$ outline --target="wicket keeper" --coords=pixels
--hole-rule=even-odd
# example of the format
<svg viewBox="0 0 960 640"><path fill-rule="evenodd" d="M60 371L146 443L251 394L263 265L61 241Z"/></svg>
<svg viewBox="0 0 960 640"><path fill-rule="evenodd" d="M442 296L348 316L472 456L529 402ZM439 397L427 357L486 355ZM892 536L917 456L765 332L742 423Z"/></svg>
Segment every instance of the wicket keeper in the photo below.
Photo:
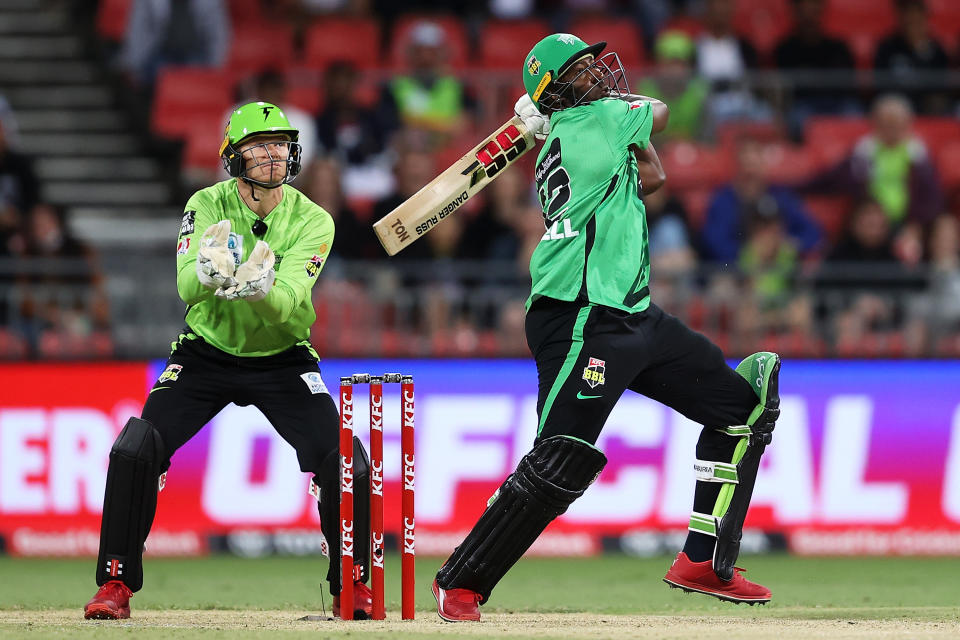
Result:
<svg viewBox="0 0 960 640"><path fill-rule="evenodd" d="M572 34L553 34L535 45L522 64L525 92L515 109L530 130L545 140L534 171L546 230L531 259L532 292L527 302L526 339L537 364L539 428L533 447L495 493L473 529L440 569L432 586L440 617L447 621L480 620L479 605L485 603L498 582L552 521L589 487L607 462L595 444L609 414L626 389L650 397L703 425L693 466L697 479L687 541L663 579L670 585L736 602L763 603L772 598L769 589L746 580L734 565L760 459L779 415L778 376L781 358L773 352L755 353L730 369L719 348L650 302L648 233L642 196L657 189L666 178L649 136L665 129L669 110L660 100L630 94L617 53L601 54L607 43L588 44Z"/></svg>
<svg viewBox="0 0 960 640"><path fill-rule="evenodd" d="M316 317L310 294L334 240L334 221L326 211L289 185L301 170L298 132L276 105L255 101L232 112L219 153L230 178L195 193L186 204L177 245L177 290L186 307L186 327L172 345L172 351L138 418L131 417L111 448L107 475L96 576L99 590L84 608L84 618L117 619L130 617L129 599L143 584L142 552L156 512L157 496L174 453L230 402L258 407L281 436L295 448L301 471L312 473L318 491L321 529L328 541L330 563L327 576L333 596L333 615L340 616L340 606L353 606L357 618L371 615L372 595L366 584L369 560L365 545L357 545L354 558L354 603L340 603L339 484L339 412L320 375L319 358L309 342L309 330ZM357 492L356 539L369 538L369 494ZM369 485L367 454L355 438L354 469L357 486Z"/></svg>

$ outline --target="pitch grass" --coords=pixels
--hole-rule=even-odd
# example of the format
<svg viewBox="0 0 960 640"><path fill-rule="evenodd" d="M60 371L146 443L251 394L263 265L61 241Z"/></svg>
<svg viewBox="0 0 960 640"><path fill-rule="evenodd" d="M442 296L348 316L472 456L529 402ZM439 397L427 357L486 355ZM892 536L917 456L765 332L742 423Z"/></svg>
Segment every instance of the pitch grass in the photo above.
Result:
<svg viewBox="0 0 960 640"><path fill-rule="evenodd" d="M345 637L437 638L442 636L515 638L552 637L699 637L720 623L728 637L960 637L960 561L950 558L803 558L781 555L744 557L749 576L771 587L775 600L765 607L734 605L668 588L661 580L671 558L644 559L612 555L583 559L524 559L508 574L483 610L489 625L438 624L429 586L442 558L418 558L417 585L417 625L399 622L399 557L387 558L387 623L296 623L298 616L321 613L321 586L326 570L325 558L273 557L253 560L224 556L195 559L147 559L145 587L133 600L132 624L82 621L81 607L94 592L93 560L0 558L0 637L78 637L197 638L230 637L254 638ZM324 594L328 614L330 594Z"/></svg>

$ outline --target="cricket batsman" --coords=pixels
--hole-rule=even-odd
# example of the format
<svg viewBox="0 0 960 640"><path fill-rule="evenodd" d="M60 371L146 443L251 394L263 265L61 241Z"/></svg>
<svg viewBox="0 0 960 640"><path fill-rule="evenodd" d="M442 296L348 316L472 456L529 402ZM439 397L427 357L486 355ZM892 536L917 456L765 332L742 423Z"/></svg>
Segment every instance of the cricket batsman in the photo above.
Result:
<svg viewBox="0 0 960 640"><path fill-rule="evenodd" d="M612 52L601 55L606 42L589 45L572 34L552 34L535 45L522 64L525 92L514 110L544 143L534 170L546 230L531 258L532 291L527 303L526 338L537 365L539 427L533 446L495 493L475 526L440 569L432 586L440 617L449 621L480 620L479 606L488 600L494 587L548 525L590 486L607 462L595 443L611 411L625 389L651 397L703 426L693 463L696 485L687 541L663 579L670 585L734 602L765 603L772 597L768 589L745 579L734 565L760 459L779 415L778 375L781 358L772 352L755 353L730 369L719 348L652 303L649 288L649 248L643 196L659 187L666 178L649 136L666 128L669 109L659 100L630 94L618 56Z"/></svg>
<svg viewBox="0 0 960 640"><path fill-rule="evenodd" d="M186 327L175 341L165 367L149 394L140 418L131 417L114 443L109 457L96 574L99 589L84 609L84 618L117 619L130 617L129 599L143 584L142 555L172 455L230 402L258 407L281 436L296 449L300 470L314 474L310 492L318 496L321 529L329 545L329 580L335 617L343 606L353 606L357 618L371 615L372 595L366 584L369 551L362 544L355 547L354 603L340 603L339 468L339 414L320 374L319 358L309 342L309 330L316 317L310 294L334 240L334 222L327 212L290 185L301 169L298 133L278 106L260 101L241 106L231 114L219 152L230 178L195 193L186 204L177 245L177 291L186 305ZM361 541L369 538L369 495L359 491L355 537ZM355 438L354 470L357 486L368 486L368 458Z"/></svg>

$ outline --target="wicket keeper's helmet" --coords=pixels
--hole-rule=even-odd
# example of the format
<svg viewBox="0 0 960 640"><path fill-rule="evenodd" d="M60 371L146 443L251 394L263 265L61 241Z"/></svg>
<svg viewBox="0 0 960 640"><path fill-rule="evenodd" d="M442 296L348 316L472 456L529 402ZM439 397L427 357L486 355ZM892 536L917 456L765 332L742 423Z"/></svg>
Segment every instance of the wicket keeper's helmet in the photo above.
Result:
<svg viewBox="0 0 960 640"><path fill-rule="evenodd" d="M606 96L622 96L629 93L621 63L616 53L610 52L602 56L598 55L607 46L604 41L589 45L577 36L565 33L554 33L536 44L525 59L522 72L524 88L537 108L546 113L578 105L584 102L585 95L575 96L572 84L584 73L590 73L598 83L604 83L608 88ZM578 61L588 55L594 56L594 62L569 82L560 82L559 77Z"/></svg>
<svg viewBox="0 0 960 640"><path fill-rule="evenodd" d="M224 168L230 176L240 178L266 188L275 188L292 181L301 171L301 148L298 142L299 130L293 127L280 108L270 103L260 101L242 105L232 112L226 127L223 141L220 148L220 155ZM247 170L254 167L246 167L239 148L247 138L271 134L281 134L289 137L289 149L286 159L287 170L281 181L276 183L267 183L247 177Z"/></svg>

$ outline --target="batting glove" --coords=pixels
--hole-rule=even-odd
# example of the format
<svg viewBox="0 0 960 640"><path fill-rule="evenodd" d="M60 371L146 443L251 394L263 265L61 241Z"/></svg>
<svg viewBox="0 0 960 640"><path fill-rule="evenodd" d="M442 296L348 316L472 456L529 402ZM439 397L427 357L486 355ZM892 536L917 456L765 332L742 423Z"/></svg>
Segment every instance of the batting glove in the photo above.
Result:
<svg viewBox="0 0 960 640"><path fill-rule="evenodd" d="M258 240L247 261L242 264L237 268L235 276L236 282L233 286L221 288L216 291L216 295L227 300L235 300L242 299L250 301L260 300L265 297L273 285L275 278L275 255L264 240Z"/></svg>
<svg viewBox="0 0 960 640"><path fill-rule="evenodd" d="M202 235L198 252L196 266L197 277L204 287L218 289L225 286L232 286L236 284L234 277L235 265L234 258L228 248L228 243L231 227L230 220L223 220L209 227Z"/></svg>
<svg viewBox="0 0 960 640"><path fill-rule="evenodd" d="M547 138L550 132L550 122L548 117L541 114L529 96L525 93L516 101L514 110L516 115L522 119L527 129L539 140L543 140Z"/></svg>

